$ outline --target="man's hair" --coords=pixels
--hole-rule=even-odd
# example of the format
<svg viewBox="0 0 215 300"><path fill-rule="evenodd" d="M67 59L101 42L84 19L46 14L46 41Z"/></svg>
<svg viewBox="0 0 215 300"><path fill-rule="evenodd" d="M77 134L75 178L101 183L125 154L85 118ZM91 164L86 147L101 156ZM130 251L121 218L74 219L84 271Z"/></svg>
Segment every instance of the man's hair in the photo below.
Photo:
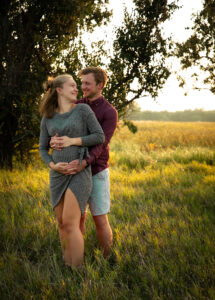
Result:
<svg viewBox="0 0 215 300"><path fill-rule="evenodd" d="M103 83L103 88L104 88L107 82L107 75L105 71L101 68L97 67L87 67L85 68L80 71L79 72L79 76L86 75L92 73L94 76L96 83L96 84Z"/></svg>

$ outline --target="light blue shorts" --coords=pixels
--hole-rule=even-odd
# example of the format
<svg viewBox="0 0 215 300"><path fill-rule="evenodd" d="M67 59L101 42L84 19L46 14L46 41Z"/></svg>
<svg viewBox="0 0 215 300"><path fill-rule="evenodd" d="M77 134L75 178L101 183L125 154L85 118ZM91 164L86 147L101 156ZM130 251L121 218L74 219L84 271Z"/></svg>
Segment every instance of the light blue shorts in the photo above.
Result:
<svg viewBox="0 0 215 300"><path fill-rule="evenodd" d="M91 213L93 216L102 215L109 213L110 209L110 185L109 174L109 170L107 167L106 169L92 176L93 184L92 192L88 202Z"/></svg>

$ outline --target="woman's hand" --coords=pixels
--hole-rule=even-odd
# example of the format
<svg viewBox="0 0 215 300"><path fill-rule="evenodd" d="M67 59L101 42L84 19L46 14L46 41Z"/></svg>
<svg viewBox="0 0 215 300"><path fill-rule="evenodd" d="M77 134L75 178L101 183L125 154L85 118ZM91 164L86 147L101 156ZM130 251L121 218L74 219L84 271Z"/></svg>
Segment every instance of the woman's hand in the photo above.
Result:
<svg viewBox="0 0 215 300"><path fill-rule="evenodd" d="M82 141L81 138L70 138L67 136L63 136L59 137L57 133L55 136L51 138L50 143L51 148L55 150L60 150L66 147L72 146L77 145L75 146L80 146L82 145Z"/></svg>
<svg viewBox="0 0 215 300"><path fill-rule="evenodd" d="M55 136L51 137L50 143L50 147L55 150L61 150L61 148L59 148L59 141L60 143L58 132Z"/></svg>
<svg viewBox="0 0 215 300"><path fill-rule="evenodd" d="M50 143L51 148L55 150L60 150L64 148L64 147L68 147L73 145L72 141L73 139L74 138L70 138L67 136L63 136L59 137L57 133L55 136L51 138Z"/></svg>
<svg viewBox="0 0 215 300"><path fill-rule="evenodd" d="M61 162L60 162L56 164L53 163L55 162L50 162L49 166L55 171L62 174L67 175L75 174L74 169L74 167L67 163Z"/></svg>

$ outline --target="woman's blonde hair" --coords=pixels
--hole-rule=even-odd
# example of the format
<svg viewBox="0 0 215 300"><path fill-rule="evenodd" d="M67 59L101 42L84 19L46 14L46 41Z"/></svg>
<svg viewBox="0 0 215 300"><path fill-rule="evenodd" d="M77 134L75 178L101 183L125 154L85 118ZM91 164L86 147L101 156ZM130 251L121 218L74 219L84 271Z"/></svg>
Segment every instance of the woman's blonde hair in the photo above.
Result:
<svg viewBox="0 0 215 300"><path fill-rule="evenodd" d="M58 95L56 89L58 87L62 87L65 82L69 79L73 79L73 77L71 75L67 74L63 74L53 78L55 77L48 77L47 81L45 82L44 82L43 86L45 93L42 99L42 101L40 107L40 114L45 117L48 118L52 118L58 106Z"/></svg>

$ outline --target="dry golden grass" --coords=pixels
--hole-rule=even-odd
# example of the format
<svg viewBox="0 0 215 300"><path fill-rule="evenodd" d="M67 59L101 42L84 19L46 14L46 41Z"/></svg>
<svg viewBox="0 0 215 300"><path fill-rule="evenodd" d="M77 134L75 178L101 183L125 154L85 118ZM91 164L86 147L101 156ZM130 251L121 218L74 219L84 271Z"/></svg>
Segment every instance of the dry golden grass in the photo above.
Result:
<svg viewBox="0 0 215 300"><path fill-rule="evenodd" d="M89 215L87 219L87 233L85 239L85 262L82 268L72 274L64 267L59 241L56 221L50 203L48 185L48 169L41 164L37 153L34 154L34 164L27 167L19 166L12 172L0 171L0 189L1 201L0 216L1 250L0 265L0 299L48 299L52 300L65 299L129 299L175 300L188 299L215 299L215 164L215 123L137 122L138 132L134 134L120 124L111 143L110 167L112 208L109 217L114 236L114 243L110 259L105 261L98 246L94 225Z"/></svg>

